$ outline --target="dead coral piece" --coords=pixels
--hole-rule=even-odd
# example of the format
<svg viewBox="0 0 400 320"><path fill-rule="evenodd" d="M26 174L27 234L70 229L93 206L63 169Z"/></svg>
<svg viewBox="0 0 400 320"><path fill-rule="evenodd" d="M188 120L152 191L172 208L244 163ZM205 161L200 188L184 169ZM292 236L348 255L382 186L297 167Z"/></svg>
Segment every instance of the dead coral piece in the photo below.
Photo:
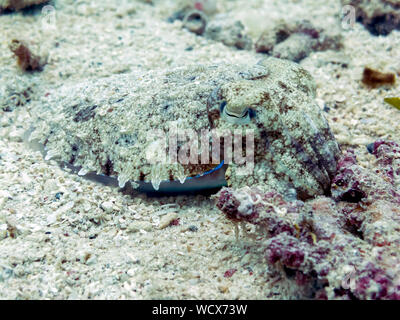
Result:
<svg viewBox="0 0 400 320"><path fill-rule="evenodd" d="M205 37L217 41L219 41L230 47L236 47L237 49L241 49L250 50L252 47L252 41L250 37L246 34L244 26L240 21L236 21L225 15L221 14L215 17L207 26L205 32Z"/></svg>
<svg viewBox="0 0 400 320"><path fill-rule="evenodd" d="M342 5L350 5L355 7L356 16L356 20L365 26L366 29L373 35L377 36L381 35L385 36L392 32L394 29L400 30L400 2L392 0L342 0Z"/></svg>
<svg viewBox="0 0 400 320"><path fill-rule="evenodd" d="M43 57L37 54L33 53L26 42L24 41L14 39L9 46L10 50L14 53L17 58L17 63L20 68L24 71L41 71L43 67L47 62L47 57Z"/></svg>
<svg viewBox="0 0 400 320"><path fill-rule="evenodd" d="M288 23L283 20L279 20L275 25L273 29L264 31L255 45L256 51L260 53L265 53L270 54L272 51L275 45L285 41L294 33L301 33L301 27L302 23L309 24L308 21L293 23ZM319 31L309 25L308 31L303 34L309 34L312 38L317 38L319 34ZM313 33L310 31L314 29Z"/></svg>
<svg viewBox="0 0 400 320"><path fill-rule="evenodd" d="M202 0L204 1L196 1L191 5L187 5L174 13L166 20L171 23L177 20L183 20L183 27L198 35L203 35L207 38L216 41L224 43L225 45L239 49L251 50L252 46L252 39L246 34L244 25L239 20L233 20L225 14L214 15L216 11L215 3L211 1ZM207 13L214 18L210 19Z"/></svg>
<svg viewBox="0 0 400 320"><path fill-rule="evenodd" d="M364 67L362 82L366 85L372 88L376 88L381 86L390 85L394 85L395 83L396 78L394 73L383 73L379 71L372 69L368 67Z"/></svg>
<svg viewBox="0 0 400 320"><path fill-rule="evenodd" d="M287 23L284 21L279 21L273 30L266 30L259 38L255 45L256 52L269 54L275 57L282 58L298 62L305 58L313 51L337 50L341 48L342 44L341 42L342 38L339 32L332 32L329 34L325 32L321 29L314 26L307 20L303 20L295 23Z"/></svg>
<svg viewBox="0 0 400 320"><path fill-rule="evenodd" d="M0 0L0 13L4 10L20 10L31 6L49 2L49 0Z"/></svg>
<svg viewBox="0 0 400 320"><path fill-rule="evenodd" d="M400 187L400 147L396 142L378 140L367 146L370 153L375 156L378 166L373 173L357 165L356 158L353 151L349 150L338 162L338 171L332 183L332 193L333 197L340 200L349 190L357 190L365 194L365 198L371 203L376 200L385 200L400 203L400 195L398 190ZM379 192L374 191L379 190Z"/></svg>
<svg viewBox="0 0 400 320"><path fill-rule="evenodd" d="M256 188L247 187L237 190L226 188L222 189L217 196L217 207L234 223L250 223L257 226L257 237L262 239L259 244L265 247L265 261L282 275L292 298L343 299L400 299L400 208L400 146L394 142L378 140L369 148L377 160L376 172L371 172L359 166L353 152L348 152L340 159L338 171L332 186L333 198L322 197L306 202L285 200L282 195L274 192L265 193Z"/></svg>
<svg viewBox="0 0 400 320"><path fill-rule="evenodd" d="M272 56L287 59L293 61L298 62L307 57L313 50L313 42L308 35L303 34L299 33L294 33L296 34L291 35L288 39L280 43L275 46L272 52Z"/></svg>

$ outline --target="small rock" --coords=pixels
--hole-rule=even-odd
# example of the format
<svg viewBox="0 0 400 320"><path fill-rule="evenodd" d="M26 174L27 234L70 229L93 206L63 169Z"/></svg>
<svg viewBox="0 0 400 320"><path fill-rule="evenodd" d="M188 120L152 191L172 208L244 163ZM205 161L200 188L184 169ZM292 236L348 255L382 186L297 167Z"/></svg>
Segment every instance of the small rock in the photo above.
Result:
<svg viewBox="0 0 400 320"><path fill-rule="evenodd" d="M219 41L230 47L236 47L237 49L241 49L250 50L252 47L252 41L250 37L245 33L245 29L243 25L240 21L236 21L225 15L217 15L214 20L210 21L206 28L205 33L205 37L217 41Z"/></svg>
<svg viewBox="0 0 400 320"><path fill-rule="evenodd" d="M101 204L101 208L107 213L110 213L114 211L117 211L117 209L114 204L110 201L106 201Z"/></svg>
<svg viewBox="0 0 400 320"><path fill-rule="evenodd" d="M219 285L218 288L221 293L227 293L229 291L229 287L226 285Z"/></svg>
<svg viewBox="0 0 400 320"><path fill-rule="evenodd" d="M188 227L188 230L192 232L197 232L198 231L198 227L194 225L192 225Z"/></svg>
<svg viewBox="0 0 400 320"><path fill-rule="evenodd" d="M271 54L275 57L290 60L296 62L300 61L309 55L312 51L314 40L307 35L299 33L295 33L289 37L289 38L275 46Z"/></svg>
<svg viewBox="0 0 400 320"><path fill-rule="evenodd" d="M57 222L57 214L50 214L52 215L48 215L46 221L47 219L47 225L51 225Z"/></svg>
<svg viewBox="0 0 400 320"><path fill-rule="evenodd" d="M131 277L133 277L136 273L134 269L130 269L127 271L127 275Z"/></svg>
<svg viewBox="0 0 400 320"><path fill-rule="evenodd" d="M22 142L22 138L24 131L22 130L15 129L17 130L14 130L9 133L9 137L10 141L17 142Z"/></svg>
<svg viewBox="0 0 400 320"><path fill-rule="evenodd" d="M245 254L241 260L241 265L243 266L249 264L251 256L250 254L246 254L246 256Z"/></svg>
<svg viewBox="0 0 400 320"><path fill-rule="evenodd" d="M167 227L176 219L177 219L177 213L175 212L171 212L167 214L160 219L159 228L159 229L163 229Z"/></svg>
<svg viewBox="0 0 400 320"><path fill-rule="evenodd" d="M86 261L86 265L93 265L97 263L97 259L96 256L92 256Z"/></svg>
<svg viewBox="0 0 400 320"><path fill-rule="evenodd" d="M190 12L185 16L185 17L183 21L183 26L190 31L198 35L202 35L204 33L207 23L207 19L205 15L200 11L195 10Z"/></svg>
<svg viewBox="0 0 400 320"><path fill-rule="evenodd" d="M55 194L55 198L58 200L60 200L62 195L63 195L63 192L58 192Z"/></svg>
<svg viewBox="0 0 400 320"><path fill-rule="evenodd" d="M146 221L134 221L128 226L127 231L133 233L138 232L141 230L147 231L151 231L153 227L151 223Z"/></svg>

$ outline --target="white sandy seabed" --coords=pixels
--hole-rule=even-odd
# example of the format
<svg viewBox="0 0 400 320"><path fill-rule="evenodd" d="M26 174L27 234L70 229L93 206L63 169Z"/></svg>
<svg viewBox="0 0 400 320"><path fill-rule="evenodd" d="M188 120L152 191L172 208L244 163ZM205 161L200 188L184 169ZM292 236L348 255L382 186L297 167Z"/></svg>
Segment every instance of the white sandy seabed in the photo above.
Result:
<svg viewBox="0 0 400 320"><path fill-rule="evenodd" d="M139 194L132 197L61 170L55 162L43 160L40 154L27 148L21 140L30 116L35 110L30 102L11 112L0 111L0 298L7 299L288 299L279 277L267 268L258 242L242 237L236 242L234 227L215 207L214 202L205 196L190 196L151 198ZM56 22L55 28L44 28L40 11L35 14L16 13L0 15L0 83L7 83L21 92L30 87L35 87L30 101L65 83L115 74L175 67L190 63L254 63L264 56L253 52L233 49L183 30L181 22L167 23L166 18L179 8L179 1L153 1L152 5L144 1L85 1L59 0L55 2ZM383 97L398 95L399 87L371 90L364 87L360 80L364 66L368 65L381 70L400 73L400 33L394 30L388 37L373 37L359 23L349 30L343 30L344 48L340 53L330 51L314 53L300 63L314 76L318 86L318 104L331 107L326 116L342 148L355 147L361 165L368 166L373 162L364 145L381 137L400 141L399 111L383 103ZM256 40L264 28L278 19L307 19L324 28L337 21L341 10L340 1L330 0L319 6L315 0L271 1L219 0L218 9L243 22L252 38ZM23 74L17 67L8 45L12 39L26 39L37 43L48 55L48 63L42 72ZM225 271L238 269L231 277L224 277ZM178 218L179 225L166 227L170 222ZM340 67L346 61L347 68Z"/></svg>

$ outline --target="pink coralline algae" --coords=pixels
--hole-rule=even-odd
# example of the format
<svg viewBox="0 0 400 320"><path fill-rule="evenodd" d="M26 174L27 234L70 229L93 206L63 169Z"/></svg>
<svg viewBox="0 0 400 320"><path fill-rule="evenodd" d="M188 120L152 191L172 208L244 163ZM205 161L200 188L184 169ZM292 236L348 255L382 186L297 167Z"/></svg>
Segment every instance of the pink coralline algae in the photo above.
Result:
<svg viewBox="0 0 400 320"><path fill-rule="evenodd" d="M224 277L227 278L229 278L233 276L233 274L238 270L236 269L230 269L228 270L224 273Z"/></svg>
<svg viewBox="0 0 400 320"><path fill-rule="evenodd" d="M238 190L227 188L222 189L217 196L217 206L233 223L249 223L256 226L257 238L257 244L263 247L266 261L273 271L283 275L282 285L288 286L287 298L340 299L400 299L400 146L396 143L379 140L368 146L369 151L377 158L374 173L358 165L353 151L347 151L338 162L338 169L332 183L332 197L321 196L305 202L297 200L286 200L282 195L272 192L266 193L257 188L246 187Z"/></svg>

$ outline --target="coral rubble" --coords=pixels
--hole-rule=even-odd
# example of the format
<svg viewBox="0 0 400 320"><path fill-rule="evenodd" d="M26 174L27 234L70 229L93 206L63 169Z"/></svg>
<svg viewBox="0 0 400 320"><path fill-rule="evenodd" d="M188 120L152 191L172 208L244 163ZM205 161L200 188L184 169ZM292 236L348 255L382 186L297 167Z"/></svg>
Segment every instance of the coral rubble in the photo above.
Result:
<svg viewBox="0 0 400 320"><path fill-rule="evenodd" d="M299 21L294 23L288 23L282 20L276 24L272 30L266 30L259 38L255 45L256 52L269 54L275 57L287 59L297 62L305 58L313 51L323 51L331 49L334 50L340 49L342 45L341 41L342 39L341 35L337 32L326 32L320 28L316 27L306 20Z"/></svg>
<svg viewBox="0 0 400 320"><path fill-rule="evenodd" d="M400 146L394 142L379 140L369 146L369 150L376 158L376 170L372 173L356 164L354 153L350 151L344 154L338 163L338 170L332 184L332 198L319 197L307 202L288 200L276 192L263 192L256 188L247 187L237 190L225 188L217 195L217 206L228 218L236 223L249 223L257 226L257 237L263 239L258 243L265 248L265 261L285 278L290 298L349 299L400 299L400 208Z"/></svg>
<svg viewBox="0 0 400 320"><path fill-rule="evenodd" d="M250 37L245 33L245 29L243 24L239 21L232 20L230 16L220 14L210 21L205 31L205 37L217 41L219 41L230 47L235 47L238 49L243 49L250 50L252 47L252 41Z"/></svg>
<svg viewBox="0 0 400 320"><path fill-rule="evenodd" d="M392 32L394 29L400 30L400 2L392 0L342 0L342 5L350 5L355 8L356 20L364 25L367 30L373 35L377 36L381 35L385 36Z"/></svg>

